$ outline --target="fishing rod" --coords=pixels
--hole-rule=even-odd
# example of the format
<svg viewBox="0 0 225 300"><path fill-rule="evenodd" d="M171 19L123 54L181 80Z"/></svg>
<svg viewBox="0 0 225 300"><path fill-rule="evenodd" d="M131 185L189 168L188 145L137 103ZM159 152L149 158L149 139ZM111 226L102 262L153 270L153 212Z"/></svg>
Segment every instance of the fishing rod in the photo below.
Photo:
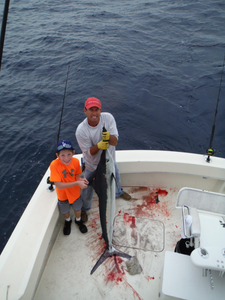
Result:
<svg viewBox="0 0 225 300"><path fill-rule="evenodd" d="M215 112L214 121L212 128L210 141L208 151L207 149L207 154L208 156L206 160L209 163L211 161L210 156L214 155L215 154L215 150L212 148L212 144L214 136L216 120L216 118L218 111L218 106L220 98L220 95L222 83L224 70L225 60L225 53L224 56L222 71L220 83L218 95L216 108Z"/></svg>
<svg viewBox="0 0 225 300"><path fill-rule="evenodd" d="M58 132L57 136L57 140L56 147L59 141L61 126L63 113L65 100L66 93L67 87L68 78L69 74L70 65L69 63L68 68L66 82L64 92L63 101L61 110L61 114L60 119ZM55 183L50 181L50 177L48 177L47 180L47 184L51 184L50 185L48 188L48 189L50 192L54 190L53 184ZM56 155L55 153L55 157L56 159Z"/></svg>
<svg viewBox="0 0 225 300"><path fill-rule="evenodd" d="M9 5L10 0L5 0L5 4L3 16L1 31L0 44L0 71L1 69L2 55L3 53L4 41L6 29L7 19L8 15Z"/></svg>
<svg viewBox="0 0 225 300"><path fill-rule="evenodd" d="M59 140L60 133L62 120L63 113L65 100L67 85L69 73L70 64L69 63L68 68L66 82L64 92L62 107L61 111L61 115L60 119L58 133L57 138L57 142L56 146L58 144Z"/></svg>

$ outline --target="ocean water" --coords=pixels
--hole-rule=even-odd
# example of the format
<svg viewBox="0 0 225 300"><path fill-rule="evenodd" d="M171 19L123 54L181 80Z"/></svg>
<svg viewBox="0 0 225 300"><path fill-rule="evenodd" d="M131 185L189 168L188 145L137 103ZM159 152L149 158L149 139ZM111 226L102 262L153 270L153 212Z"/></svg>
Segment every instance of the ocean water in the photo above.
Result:
<svg viewBox="0 0 225 300"><path fill-rule="evenodd" d="M60 135L60 139L70 139L73 143L77 153L81 153L74 135L76 127L84 118L83 108L86 98L94 95L102 101L103 111L111 112L115 117L120 135L117 149L145 149L179 151L205 154L209 144L218 96L225 51L224 29L225 25L225 0L109 0L105 1L89 0L45 0L11 0L10 5L0 78L1 153L0 165L1 169L0 182L1 199L0 204L0 250L1 252L54 156L67 76L68 72L68 79ZM217 151L216 156L225 157L225 135L224 131L225 101L225 78L223 78L218 108L213 146ZM4 4L3 0L0 4L0 16L1 20Z"/></svg>

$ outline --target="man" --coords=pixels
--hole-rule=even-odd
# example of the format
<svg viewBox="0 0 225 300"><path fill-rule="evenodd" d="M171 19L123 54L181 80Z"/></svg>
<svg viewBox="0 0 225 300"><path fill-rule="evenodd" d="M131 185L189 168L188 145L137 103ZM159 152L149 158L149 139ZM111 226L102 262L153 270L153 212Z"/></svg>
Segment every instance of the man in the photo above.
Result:
<svg viewBox="0 0 225 300"><path fill-rule="evenodd" d="M108 149L114 160L115 164L116 190L116 198L120 197L126 200L130 200L131 196L122 189L121 185L119 172L117 164L115 160L115 147L118 141L118 132L115 120L113 116L109 113L101 113L101 104L100 100L94 97L91 97L86 100L84 110L86 117L83 122L78 125L75 135L80 148L83 154L84 161L85 165L85 171L84 175L87 179L95 170L99 162L102 151ZM92 203L93 189L90 185L87 189L81 191L81 195L83 202L82 213L81 215L84 222L87 220L87 215L86 211L90 210ZM102 132L103 127L105 127L107 131L103 133Z"/></svg>

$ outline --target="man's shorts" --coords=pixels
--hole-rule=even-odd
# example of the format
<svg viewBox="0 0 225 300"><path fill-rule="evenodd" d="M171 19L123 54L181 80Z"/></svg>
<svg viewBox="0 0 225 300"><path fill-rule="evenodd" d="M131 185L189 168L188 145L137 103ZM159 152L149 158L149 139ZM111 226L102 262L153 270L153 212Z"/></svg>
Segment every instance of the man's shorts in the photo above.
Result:
<svg viewBox="0 0 225 300"><path fill-rule="evenodd" d="M80 197L71 204L69 204L68 200L62 201L58 200L58 204L60 212L64 215L68 213L69 212L71 207L72 207L74 211L77 211L81 210L82 204L83 206L83 202L81 198L82 197Z"/></svg>

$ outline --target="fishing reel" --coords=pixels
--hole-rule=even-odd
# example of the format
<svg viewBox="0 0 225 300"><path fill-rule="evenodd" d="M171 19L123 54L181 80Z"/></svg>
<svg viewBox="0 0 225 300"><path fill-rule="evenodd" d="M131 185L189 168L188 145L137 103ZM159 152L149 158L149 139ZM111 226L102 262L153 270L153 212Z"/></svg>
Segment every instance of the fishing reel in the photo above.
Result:
<svg viewBox="0 0 225 300"><path fill-rule="evenodd" d="M48 185L47 191L52 192L55 190L54 186L54 182L51 182L50 179L50 175L47 179L47 184L51 185L49 187Z"/></svg>
<svg viewBox="0 0 225 300"><path fill-rule="evenodd" d="M211 156L213 156L216 152L214 149L210 148L207 150L207 155L208 155L206 159L206 162L209 162L207 163L211 162Z"/></svg>
<svg viewBox="0 0 225 300"><path fill-rule="evenodd" d="M214 149L209 148L207 151L207 155L210 156L214 155L215 153Z"/></svg>

